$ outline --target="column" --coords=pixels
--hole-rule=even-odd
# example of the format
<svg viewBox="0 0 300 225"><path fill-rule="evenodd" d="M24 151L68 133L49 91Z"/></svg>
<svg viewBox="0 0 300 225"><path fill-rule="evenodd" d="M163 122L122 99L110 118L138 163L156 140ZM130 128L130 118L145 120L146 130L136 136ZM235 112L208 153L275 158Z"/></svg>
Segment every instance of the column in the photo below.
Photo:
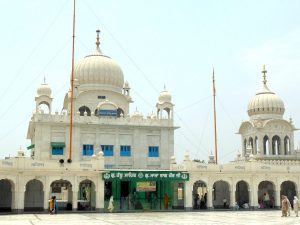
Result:
<svg viewBox="0 0 300 225"><path fill-rule="evenodd" d="M209 209L213 209L213 190L214 192L213 188L209 188L208 186L207 190L208 194L207 192L207 208Z"/></svg>
<svg viewBox="0 0 300 225"><path fill-rule="evenodd" d="M249 191L251 194L251 208L254 209L252 208L257 209L258 207L258 191L257 186L253 183L252 187Z"/></svg>
<svg viewBox="0 0 300 225"><path fill-rule="evenodd" d="M192 191L193 185L192 186L191 181L189 181L185 183L184 198L184 205L185 209L189 211L192 210L192 204L193 200L192 193L193 189Z"/></svg>
<svg viewBox="0 0 300 225"><path fill-rule="evenodd" d="M76 188L72 189L72 210L75 211L77 210L78 196L78 188L74 189Z"/></svg>
<svg viewBox="0 0 300 225"><path fill-rule="evenodd" d="M50 190L50 187L46 186L45 188L44 186L44 209L45 211L48 210L49 206Z"/></svg>
<svg viewBox="0 0 300 225"><path fill-rule="evenodd" d="M275 208L280 208L281 203L280 188L277 187L274 191L275 191L275 197L274 195L275 199Z"/></svg>
<svg viewBox="0 0 300 225"><path fill-rule="evenodd" d="M236 189L232 187L230 193L230 203L229 208L232 208L234 206L235 200L236 202L235 195Z"/></svg>
<svg viewBox="0 0 300 225"><path fill-rule="evenodd" d="M98 212L98 210L102 212L104 212L104 182L101 178L101 174L102 175L101 173L99 178L98 176L98 181L96 187L95 186L96 196L96 209Z"/></svg>
<svg viewBox="0 0 300 225"><path fill-rule="evenodd" d="M14 200L15 200L14 204L15 208L13 208L17 211L22 212L24 211L24 204L25 190L23 189L24 190L19 190L15 192L15 196Z"/></svg>

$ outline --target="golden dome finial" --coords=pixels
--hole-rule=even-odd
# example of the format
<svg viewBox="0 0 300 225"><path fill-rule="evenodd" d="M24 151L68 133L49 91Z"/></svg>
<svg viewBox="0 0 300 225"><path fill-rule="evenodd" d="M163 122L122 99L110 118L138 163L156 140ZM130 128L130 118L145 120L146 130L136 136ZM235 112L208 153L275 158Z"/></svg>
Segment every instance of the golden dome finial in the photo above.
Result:
<svg viewBox="0 0 300 225"><path fill-rule="evenodd" d="M263 83L266 84L267 82L266 75L267 71L265 65L263 65L263 71L262 69L263 77Z"/></svg>

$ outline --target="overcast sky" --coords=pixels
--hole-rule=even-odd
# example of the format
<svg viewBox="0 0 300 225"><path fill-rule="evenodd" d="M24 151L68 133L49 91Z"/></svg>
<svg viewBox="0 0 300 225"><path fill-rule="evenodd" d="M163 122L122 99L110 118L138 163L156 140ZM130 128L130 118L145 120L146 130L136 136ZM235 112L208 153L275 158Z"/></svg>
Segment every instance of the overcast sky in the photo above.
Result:
<svg viewBox="0 0 300 225"><path fill-rule="evenodd" d="M236 134L241 122L248 119L247 110L248 103L262 85L262 65L266 63L268 87L284 100L286 110L284 118L292 116L296 127L300 127L300 106L299 102L300 92L300 1L294 0L220 1L180 0L132 0L128 1L116 0L77 0L76 13L76 29L75 58L77 62L95 49L95 29L101 29L101 48L103 53L111 57L121 66L125 78L132 88L131 94L134 101L130 111L134 112L136 108L146 116L154 110L159 94L165 83L175 105L175 124L181 128L175 131L175 153L177 160L181 161L186 151L194 158L207 160L210 152L214 150L213 129L212 69L215 69L217 95L217 114L219 161L224 163L233 160L241 145L240 136ZM64 96L68 89L71 66L72 0L29 0L25 1L9 0L2 0L0 10L1 40L0 44L1 70L0 95L0 158L10 155L14 156L19 148L25 149L31 143L26 138L29 121L35 106L36 89L43 81L44 76L52 89L53 101L53 112L62 110ZM299 146L300 134L295 132L295 146Z"/></svg>

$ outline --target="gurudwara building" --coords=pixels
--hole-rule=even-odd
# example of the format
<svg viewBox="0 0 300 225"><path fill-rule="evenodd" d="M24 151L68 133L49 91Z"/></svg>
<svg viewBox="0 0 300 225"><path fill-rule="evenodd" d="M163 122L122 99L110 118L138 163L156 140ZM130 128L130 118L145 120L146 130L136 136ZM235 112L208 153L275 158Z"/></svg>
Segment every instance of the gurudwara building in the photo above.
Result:
<svg viewBox="0 0 300 225"><path fill-rule="evenodd" d="M31 145L27 148L31 153L31 157L24 157L24 152L20 151L16 157L0 160L0 211L48 210L50 196L56 196L59 210L87 210L106 211L109 198L113 195L116 211L139 210L190 210L240 207L247 208L278 208L280 204L280 194L286 194L290 200L300 192L300 166L299 153L294 147L294 134L295 128L292 121L283 119L285 109L283 101L267 87L266 69L263 70L263 81L262 88L250 101L248 107L249 120L242 123L238 132L241 136L242 147L241 152L232 162L223 165L215 163L214 156L210 156L208 163L201 163L190 159L186 152L183 163L177 163L174 154L174 131L178 128L174 124L173 115L174 105L170 94L165 88L160 94L156 103L156 113L151 113L145 117L137 110L130 115L130 105L133 101L131 96L129 83L125 81L121 68L115 61L100 51L99 31L97 31L96 50L77 63L74 70L74 84L73 101L71 102L71 92L66 93L62 113L52 112L52 103L51 88L45 82L38 87L35 99L36 106L28 127L27 138L31 140ZM70 121L71 103L74 107L73 123L72 160L70 160Z"/></svg>

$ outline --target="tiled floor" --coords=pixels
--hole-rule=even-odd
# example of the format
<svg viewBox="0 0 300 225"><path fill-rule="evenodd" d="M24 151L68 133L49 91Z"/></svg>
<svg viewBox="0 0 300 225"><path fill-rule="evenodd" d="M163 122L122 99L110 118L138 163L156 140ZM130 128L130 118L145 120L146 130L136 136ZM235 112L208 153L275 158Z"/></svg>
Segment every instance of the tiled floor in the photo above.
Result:
<svg viewBox="0 0 300 225"><path fill-rule="evenodd" d="M280 211L212 211L208 212L175 212L131 213L115 213L109 214L105 213L69 214L59 214L55 215L41 214L29 214L7 215L0 215L0 225L94 225L98 224L111 225L115 225L119 224L124 225L179 225L185 224L190 225L196 224L209 225L242 225L246 224L253 225L291 225L300 224L300 217L295 217L294 213L289 217L282 218Z"/></svg>

